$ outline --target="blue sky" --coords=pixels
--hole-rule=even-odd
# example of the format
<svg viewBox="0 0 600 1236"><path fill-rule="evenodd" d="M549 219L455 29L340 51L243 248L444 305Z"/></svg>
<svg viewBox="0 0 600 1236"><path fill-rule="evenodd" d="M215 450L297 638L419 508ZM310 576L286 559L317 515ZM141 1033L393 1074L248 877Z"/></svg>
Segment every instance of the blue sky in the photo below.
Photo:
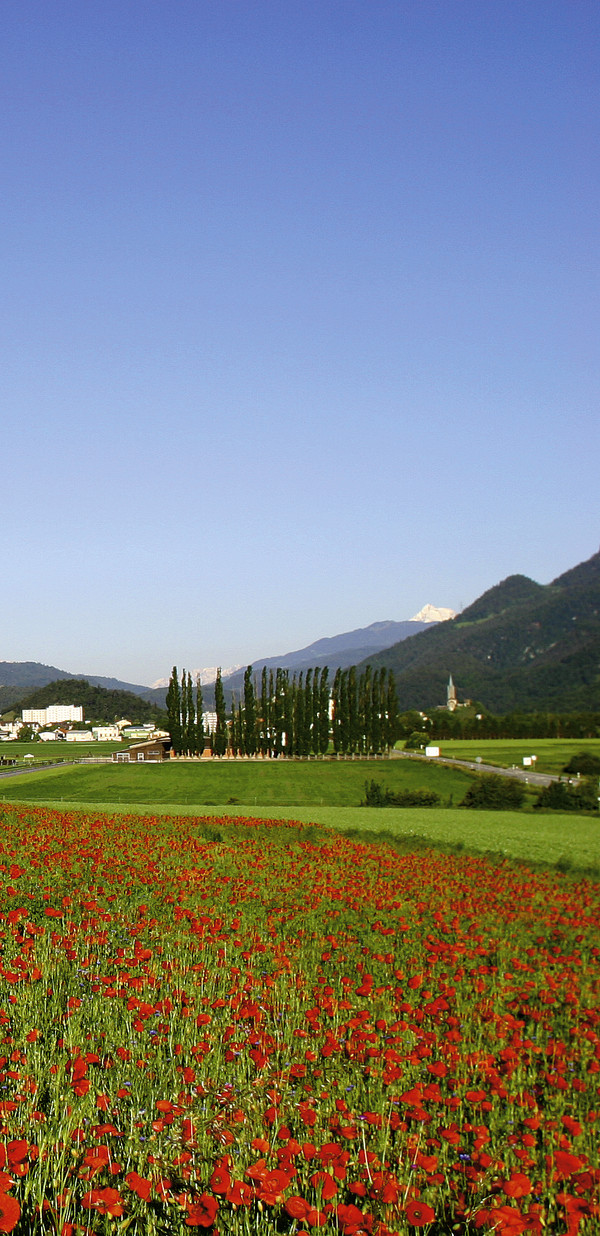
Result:
<svg viewBox="0 0 600 1236"><path fill-rule="evenodd" d="M1 315L2 606L0 660L40 660L67 669L149 683L178 666L244 663L385 618L406 619L427 602L457 609L516 571L546 582L598 550L598 127L600 9L595 0L169 0L4 0L0 13Z"/></svg>

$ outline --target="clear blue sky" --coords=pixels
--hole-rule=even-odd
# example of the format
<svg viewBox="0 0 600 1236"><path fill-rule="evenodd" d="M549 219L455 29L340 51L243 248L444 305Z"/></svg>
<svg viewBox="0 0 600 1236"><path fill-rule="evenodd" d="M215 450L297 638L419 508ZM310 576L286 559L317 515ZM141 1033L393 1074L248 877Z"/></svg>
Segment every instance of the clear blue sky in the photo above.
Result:
<svg viewBox="0 0 600 1236"><path fill-rule="evenodd" d="M459 608L512 572L546 582L598 550L599 166L600 7L595 0L42 0L4 0L0 11L2 324L0 370L2 491L0 660L40 660L68 669L150 683L172 667L244 663L381 619L408 619L426 602Z"/></svg>

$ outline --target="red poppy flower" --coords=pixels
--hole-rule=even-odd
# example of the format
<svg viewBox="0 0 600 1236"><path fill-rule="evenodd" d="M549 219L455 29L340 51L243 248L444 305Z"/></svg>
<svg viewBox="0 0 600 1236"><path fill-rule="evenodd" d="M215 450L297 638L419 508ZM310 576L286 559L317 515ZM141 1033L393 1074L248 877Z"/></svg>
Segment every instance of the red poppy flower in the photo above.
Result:
<svg viewBox="0 0 600 1236"><path fill-rule="evenodd" d="M94 1189L85 1194L82 1200L82 1204L85 1208L95 1210L100 1214L112 1217L118 1217L124 1213L124 1207L120 1196L117 1190L110 1188L103 1189Z"/></svg>
<svg viewBox="0 0 600 1236"><path fill-rule="evenodd" d="M191 1205L185 1220L187 1226L197 1226L207 1228L212 1226L217 1214L219 1207L217 1199L206 1193L201 1195L197 1202Z"/></svg>
<svg viewBox="0 0 600 1236"><path fill-rule="evenodd" d="M21 1212L20 1204L17 1199L3 1192L0 1196L0 1233L9 1233L15 1228L19 1220Z"/></svg>
<svg viewBox="0 0 600 1236"><path fill-rule="evenodd" d="M513 1173L510 1179L506 1181L502 1184L502 1190L507 1197L518 1198L526 1196L530 1194L533 1186L531 1181L524 1173Z"/></svg>
<svg viewBox="0 0 600 1236"><path fill-rule="evenodd" d="M488 1211L490 1219L493 1224L493 1230L498 1233L498 1236L521 1236L529 1226L528 1217L521 1214L520 1210L507 1206L501 1206Z"/></svg>
<svg viewBox="0 0 600 1236"><path fill-rule="evenodd" d="M130 1189L138 1195L143 1200L147 1201L150 1196L152 1188L151 1181L143 1177L134 1171L126 1175L125 1180Z"/></svg>
<svg viewBox="0 0 600 1236"><path fill-rule="evenodd" d="M435 1213L431 1207L425 1203L419 1200L412 1200L407 1204L406 1211L406 1218L408 1223L416 1227L423 1227L435 1220Z"/></svg>
<svg viewBox="0 0 600 1236"><path fill-rule="evenodd" d="M306 1219L311 1208L308 1202L299 1195L295 1195L288 1198L284 1208L289 1216L296 1219Z"/></svg>
<svg viewBox="0 0 600 1236"><path fill-rule="evenodd" d="M227 1169L221 1165L216 1167L212 1172L209 1183L212 1192L218 1194L226 1194L230 1189L232 1185L232 1179Z"/></svg>

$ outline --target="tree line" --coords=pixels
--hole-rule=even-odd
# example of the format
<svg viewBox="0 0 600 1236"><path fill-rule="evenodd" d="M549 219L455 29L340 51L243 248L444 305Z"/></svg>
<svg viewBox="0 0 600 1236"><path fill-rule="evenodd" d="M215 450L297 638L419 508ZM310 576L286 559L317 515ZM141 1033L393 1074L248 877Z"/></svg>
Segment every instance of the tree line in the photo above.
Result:
<svg viewBox="0 0 600 1236"><path fill-rule="evenodd" d="M355 667L337 671L331 683L328 667L315 667L291 675L287 669L263 670L258 684L251 667L247 666L240 700L233 699L227 715L220 668L215 683L216 730L211 737L212 753L219 755L278 757L304 757L327 754L331 747L338 755L371 754L386 751L393 747L400 733L395 682L392 671L367 667L359 674ZM199 679L195 685L185 669L179 678L177 667L173 667L167 695L168 726L175 754L201 755L207 739L202 722L202 691Z"/></svg>
<svg viewBox="0 0 600 1236"><path fill-rule="evenodd" d="M566 713L550 712L523 713L515 711L504 715L496 715L476 707L451 713L442 709L430 711L427 715L414 711L402 713L399 719L400 728L399 737L405 737L418 730L426 731L428 737L435 740L453 739L552 738L593 738L600 735L600 714L592 712Z"/></svg>

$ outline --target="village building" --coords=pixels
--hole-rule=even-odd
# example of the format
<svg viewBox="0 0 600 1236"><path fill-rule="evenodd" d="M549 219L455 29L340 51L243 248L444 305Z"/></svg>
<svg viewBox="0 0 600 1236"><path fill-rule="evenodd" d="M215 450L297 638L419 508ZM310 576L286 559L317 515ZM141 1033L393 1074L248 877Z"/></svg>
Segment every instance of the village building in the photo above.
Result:
<svg viewBox="0 0 600 1236"><path fill-rule="evenodd" d="M113 762L120 763L160 762L169 757L171 746L171 738L167 737L155 737L144 742L133 744L125 751L114 752L112 757Z"/></svg>

